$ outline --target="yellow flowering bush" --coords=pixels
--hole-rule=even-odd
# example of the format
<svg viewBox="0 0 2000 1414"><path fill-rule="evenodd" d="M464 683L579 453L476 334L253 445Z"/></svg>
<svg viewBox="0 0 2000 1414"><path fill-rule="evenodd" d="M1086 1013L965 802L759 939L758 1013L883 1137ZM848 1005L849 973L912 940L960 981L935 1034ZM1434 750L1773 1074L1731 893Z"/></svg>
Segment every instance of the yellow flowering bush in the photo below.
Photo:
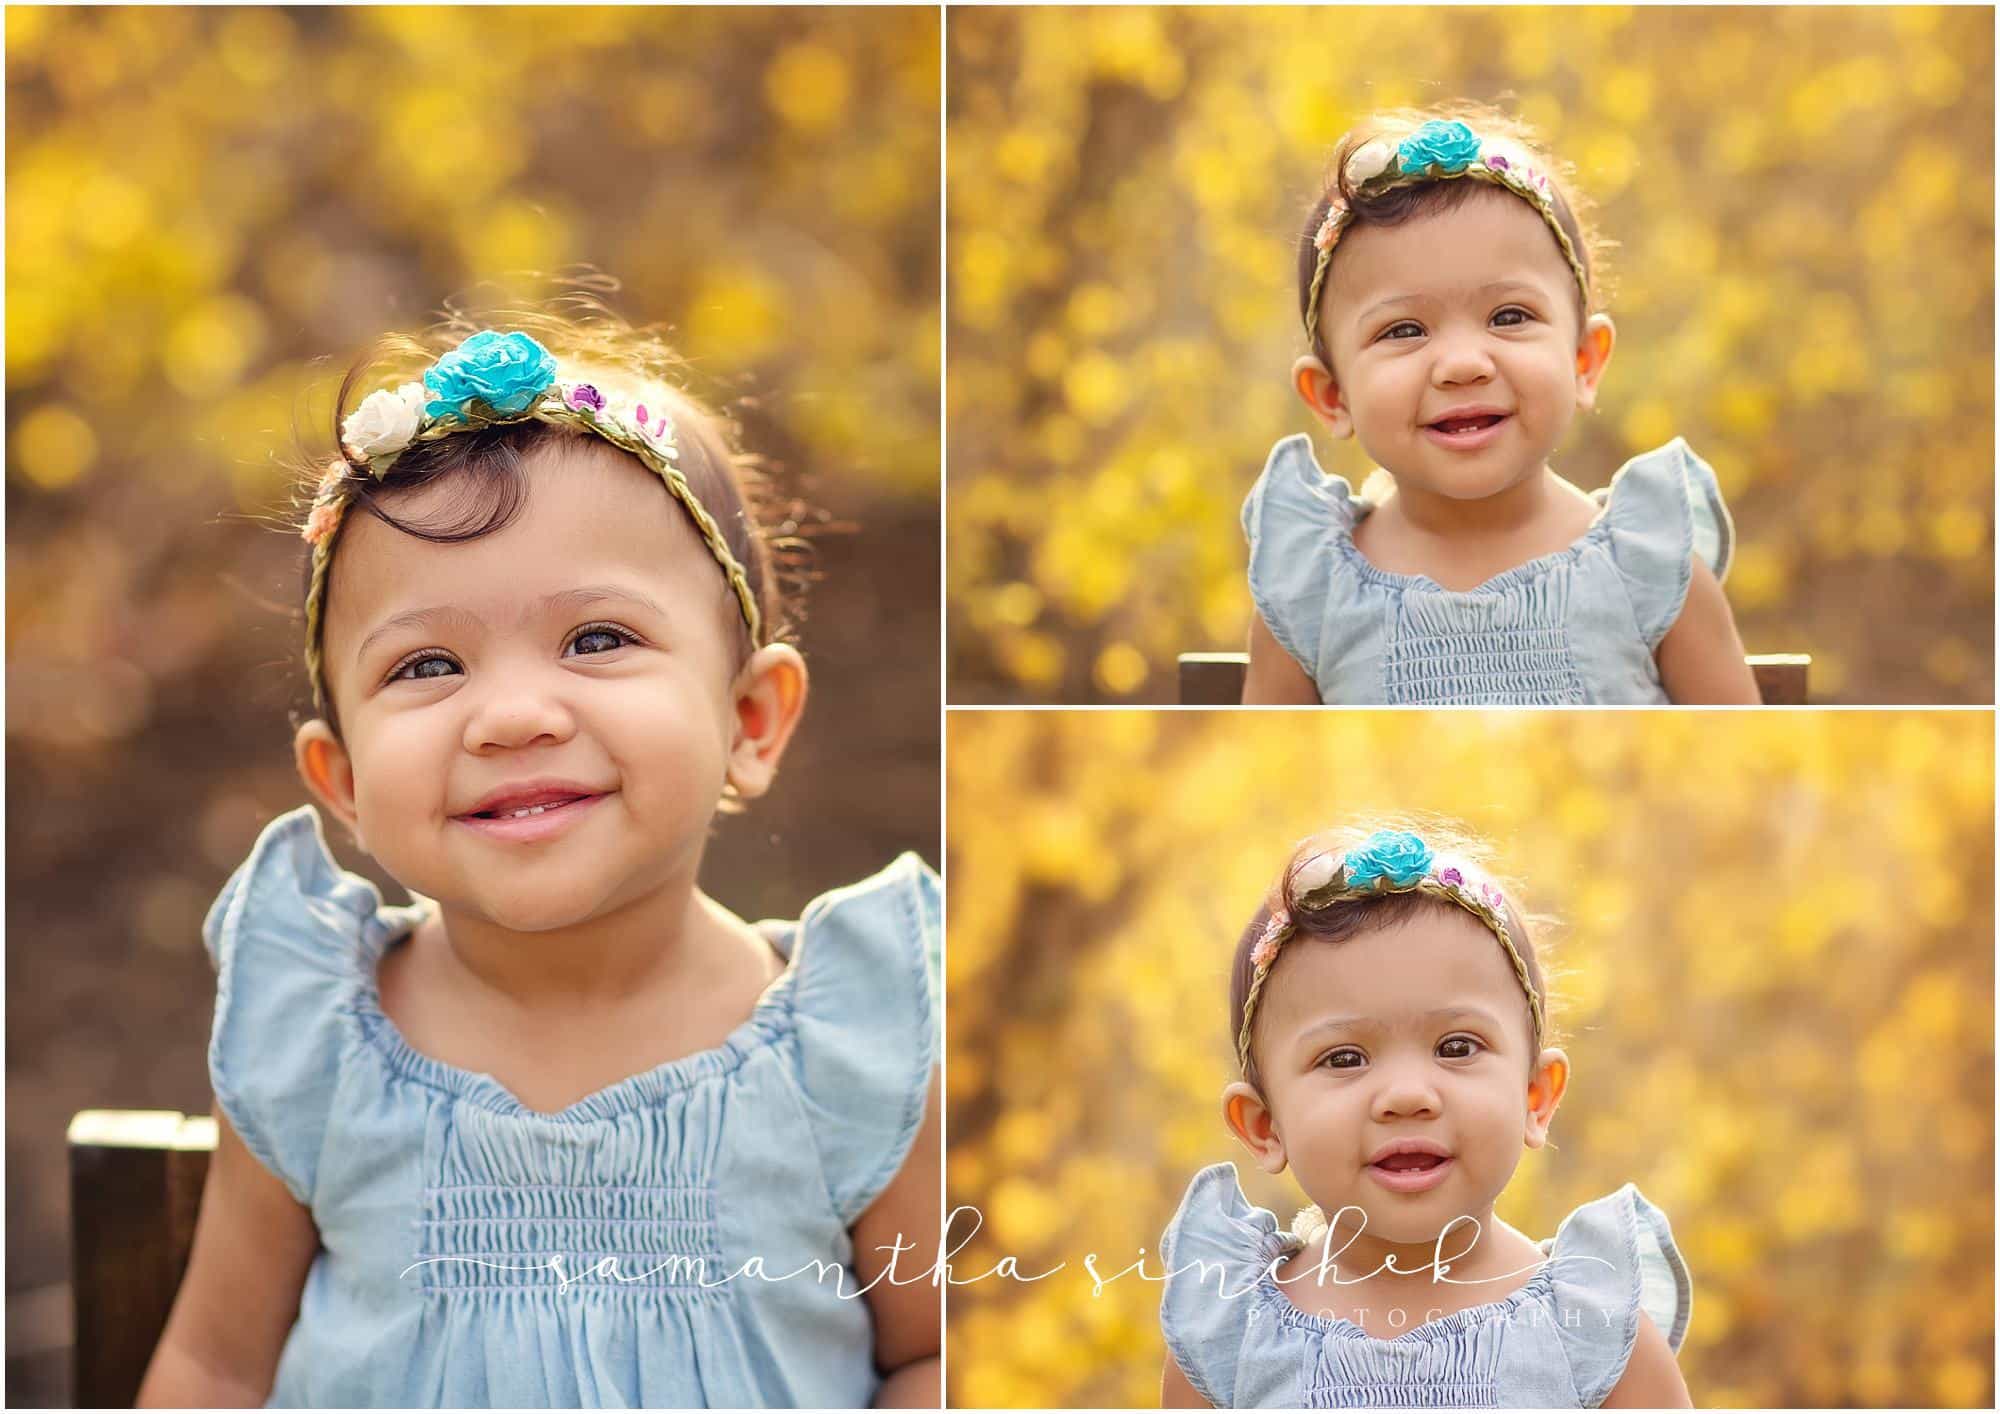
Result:
<svg viewBox="0 0 2000 1414"><path fill-rule="evenodd" d="M1329 824L1423 811L1454 818L1494 843L1498 869L1522 881L1527 909L1560 919L1542 943L1553 1023L1575 1069L1547 1149L1528 1154L1498 1206L1501 1218L1540 1238L1574 1207L1632 1181L1668 1214L1695 1281L1694 1316L1679 1362L1698 1406L1991 1405L1993 1386L1993 722L1983 713L1128 713L955 713L949 725L948 1202L978 1208L982 1222L953 1263L961 1279L1014 1255L1024 1276L1069 1263L1039 1283L992 1278L953 1288L947 1321L952 1402L972 1406L1133 1406L1157 1402L1162 1358L1158 1282L1123 1276L1094 1294L1083 1256L1107 1275L1146 1255L1156 1276L1158 1239L1195 1171L1234 1159L1252 1199L1289 1220L1298 1191L1255 1170L1222 1125L1219 1092L1234 1075L1227 972L1235 942L1296 840Z"/></svg>
<svg viewBox="0 0 2000 1414"><path fill-rule="evenodd" d="M1595 201L1611 250L1610 308L1621 335L1596 414L1579 420L1554 464L1588 490L1634 453L1682 434L1716 468L1742 537L1728 591L1750 652L1813 654L1813 700L1868 703L1993 701L1993 18L1990 10L1913 7L1466 9L1347 8L962 9L948 23L949 674L954 702L1171 700L1177 652L1242 648L1251 610L1237 510L1273 442L1316 425L1289 389L1288 369L1305 344L1296 311L1296 244L1335 140L1371 110L1459 97L1500 103L1533 123ZM1317 440L1322 463L1359 485L1370 469L1355 444Z"/></svg>

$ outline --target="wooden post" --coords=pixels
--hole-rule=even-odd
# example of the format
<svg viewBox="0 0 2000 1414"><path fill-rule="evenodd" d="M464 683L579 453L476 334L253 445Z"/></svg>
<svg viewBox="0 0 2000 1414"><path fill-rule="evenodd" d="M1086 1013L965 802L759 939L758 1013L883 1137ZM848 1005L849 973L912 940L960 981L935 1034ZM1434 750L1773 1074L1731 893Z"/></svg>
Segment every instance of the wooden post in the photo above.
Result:
<svg viewBox="0 0 2000 1414"><path fill-rule="evenodd" d="M68 1128L74 1322L72 1402L78 1407L130 1407L162 1331L187 1264L208 1163L217 1139L214 1119L171 1111L79 1111Z"/></svg>

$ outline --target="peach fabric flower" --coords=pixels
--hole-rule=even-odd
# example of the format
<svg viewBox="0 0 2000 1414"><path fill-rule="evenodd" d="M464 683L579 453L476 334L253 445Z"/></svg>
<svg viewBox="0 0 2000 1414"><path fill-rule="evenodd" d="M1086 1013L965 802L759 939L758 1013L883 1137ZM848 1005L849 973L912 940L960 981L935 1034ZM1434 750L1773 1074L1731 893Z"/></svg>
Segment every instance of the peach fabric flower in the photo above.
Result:
<svg viewBox="0 0 2000 1414"><path fill-rule="evenodd" d="M313 508L302 531L302 538L310 545L316 546L332 532L339 522L342 508L335 504L320 504Z"/></svg>

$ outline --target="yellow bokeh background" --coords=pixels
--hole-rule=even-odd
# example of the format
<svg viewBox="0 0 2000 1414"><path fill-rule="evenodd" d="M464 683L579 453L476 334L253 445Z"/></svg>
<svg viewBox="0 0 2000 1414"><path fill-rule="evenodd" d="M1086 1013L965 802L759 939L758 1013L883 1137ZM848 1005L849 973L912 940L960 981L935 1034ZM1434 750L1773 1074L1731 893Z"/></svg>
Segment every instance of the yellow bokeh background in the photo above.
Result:
<svg viewBox="0 0 2000 1414"><path fill-rule="evenodd" d="M1157 1403L1162 1362L1157 1283L1128 1276L1094 1294L1082 1257L1109 1273L1151 1253L1196 1170L1234 1159L1252 1200L1288 1218L1302 1200L1288 1180L1258 1173L1223 1127L1218 1095L1233 1076L1227 971L1235 942L1298 838L1331 824L1423 812L1459 820L1494 844L1498 869L1523 881L1528 910L1560 920L1542 941L1556 1027L1575 1070L1548 1149L1526 1155L1497 1211L1536 1238L1578 1205L1631 1181L1666 1212L1694 1277L1693 1321L1679 1360L1697 1406L1992 1406L1993 1389L1993 727L1991 713L1742 713L953 713L948 728L949 1203L978 1208L982 1224L953 1262L961 1280L1015 1255L1024 1274L1070 1265L1044 1281L977 1280L953 1289L947 1318L951 1401L962 1406L1142 1406Z"/></svg>
<svg viewBox="0 0 2000 1414"><path fill-rule="evenodd" d="M1620 339L1595 414L1579 417L1554 464L1585 489L1604 485L1624 459L1680 433L1715 467L1742 537L1728 592L1751 653L1811 653L1815 702L1991 702L1993 690L1993 12L1979 8L1143 8L957 9L948 22L948 385L950 699L955 702L1171 700L1176 653L1241 648L1251 611L1238 509L1274 441L1314 426L1287 377L1305 343L1296 312L1295 249L1324 164L1341 132L1373 109L1464 97L1500 103L1532 121L1600 207ZM1357 445L1315 437L1322 464L1359 485L1370 467Z"/></svg>

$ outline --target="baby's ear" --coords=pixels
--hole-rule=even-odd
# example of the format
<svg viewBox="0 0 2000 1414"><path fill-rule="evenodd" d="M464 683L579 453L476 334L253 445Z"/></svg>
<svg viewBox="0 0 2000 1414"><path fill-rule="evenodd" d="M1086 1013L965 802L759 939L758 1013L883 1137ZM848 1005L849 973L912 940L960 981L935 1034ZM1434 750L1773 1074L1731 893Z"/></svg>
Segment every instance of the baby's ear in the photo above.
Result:
<svg viewBox="0 0 2000 1414"><path fill-rule="evenodd" d="M358 827L358 817L355 807L355 782L351 759L328 722L316 717L302 724L294 736L295 763L302 781L316 801L350 831L358 848L366 852Z"/></svg>
<svg viewBox="0 0 2000 1414"><path fill-rule="evenodd" d="M1532 1149L1544 1147L1553 1118L1566 1089L1570 1065L1564 1052L1556 1048L1547 1048L1541 1054L1527 1088L1527 1108L1524 1133L1525 1146Z"/></svg>
<svg viewBox="0 0 2000 1414"><path fill-rule="evenodd" d="M734 683L734 723L726 778L741 798L758 798L768 790L784 752L799 721L807 695L807 670L801 655L790 644L774 644L758 650L746 663Z"/></svg>
<svg viewBox="0 0 2000 1414"><path fill-rule="evenodd" d="M1580 409L1588 410L1594 407L1598 387L1615 345L1615 327L1608 315L1598 314L1586 321L1580 336L1576 353L1577 404Z"/></svg>
<svg viewBox="0 0 2000 1414"><path fill-rule="evenodd" d="M1257 1090L1246 1082L1238 1081L1227 1086L1222 1097L1225 1123L1251 1153L1261 1169L1274 1175L1283 1171L1287 1164L1283 1139L1276 1131L1272 1114Z"/></svg>
<svg viewBox="0 0 2000 1414"><path fill-rule="evenodd" d="M1344 439L1353 435L1353 422L1333 373L1317 356L1309 354L1297 359L1293 369L1294 387L1301 399L1328 428L1334 437Z"/></svg>

